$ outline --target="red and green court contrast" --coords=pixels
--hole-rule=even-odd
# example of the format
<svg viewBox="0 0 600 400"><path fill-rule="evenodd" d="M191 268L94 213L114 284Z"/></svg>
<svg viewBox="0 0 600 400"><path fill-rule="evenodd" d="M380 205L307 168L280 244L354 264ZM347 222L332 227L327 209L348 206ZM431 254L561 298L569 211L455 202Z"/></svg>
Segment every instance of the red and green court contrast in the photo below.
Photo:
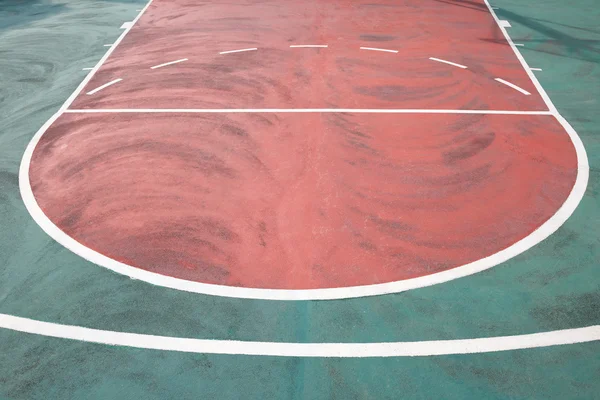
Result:
<svg viewBox="0 0 600 400"><path fill-rule="evenodd" d="M313 0L0 0L0 367L0 398L38 400L175 399L262 400L533 399L538 400L595 399L600 391L600 117L597 108L600 89L600 11L597 0Z"/></svg>
<svg viewBox="0 0 600 400"><path fill-rule="evenodd" d="M426 276L472 263L505 249L531 234L556 213L570 194L577 176L577 154L569 136L551 113L483 1L464 9L445 2L388 1L376 5L337 1L317 3L244 2L229 4L157 0L150 6L69 107L44 133L32 154L29 177L34 199L49 220L68 236L94 252L132 267L188 281L245 288L286 289L318 289L379 284Z"/></svg>

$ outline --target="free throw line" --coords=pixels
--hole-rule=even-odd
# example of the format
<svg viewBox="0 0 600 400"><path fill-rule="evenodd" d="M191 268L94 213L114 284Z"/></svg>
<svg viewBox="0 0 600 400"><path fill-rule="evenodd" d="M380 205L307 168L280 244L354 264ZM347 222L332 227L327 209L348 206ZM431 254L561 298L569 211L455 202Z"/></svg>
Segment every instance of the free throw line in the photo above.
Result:
<svg viewBox="0 0 600 400"><path fill-rule="evenodd" d="M283 109L269 108L260 108L258 109L68 109L63 112L68 113L382 113L415 114L419 113L430 114L485 114L508 115L553 115L550 111L545 110L539 111L499 110L439 109L380 109L320 108L296 108Z"/></svg>

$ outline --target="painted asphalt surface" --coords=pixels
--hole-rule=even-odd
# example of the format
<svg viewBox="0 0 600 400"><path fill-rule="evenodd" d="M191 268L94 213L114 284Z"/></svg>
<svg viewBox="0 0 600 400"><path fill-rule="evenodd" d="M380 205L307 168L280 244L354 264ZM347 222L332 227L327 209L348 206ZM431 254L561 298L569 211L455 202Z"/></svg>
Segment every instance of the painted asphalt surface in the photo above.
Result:
<svg viewBox="0 0 600 400"><path fill-rule="evenodd" d="M505 250L549 224L561 207L573 211L587 183L587 160L578 136L551 114L555 108L544 100L502 32L485 2L467 12L450 4L381 2L378 6L331 1L316 6L289 2L283 10L278 2L194 5L185 0L162 2L149 3L62 108L64 112L37 133L23 157L21 182L22 196L36 222L57 241L88 260L134 278L156 283L163 274L170 278L159 285L188 290L191 281L200 283L196 292L238 297L240 287L254 290L252 298L324 299L269 289L285 289L319 293L336 288L342 294L325 298L361 297L362 291L341 288L373 285L372 294L398 292L376 288L440 275L443 271L458 270ZM327 51L310 49L302 55L287 45L288 43L327 43ZM353 106L357 112L296 110L303 105L337 110ZM404 115L380 114L408 107L428 107ZM426 56L430 53L467 63L470 67ZM358 46L379 41L397 50ZM404 21L396 27L380 23L386 19ZM205 106L206 111L171 108ZM64 232L66 240L50 233L49 229ZM423 121L420 112L438 111ZM448 110L479 112L483 114L457 114ZM248 111L252 110L277 107L274 112ZM197 20L204 20L202 31L194 27ZM310 20L321 22L304 32ZM256 47L218 52L243 45ZM154 65L159 58L176 60ZM380 52L375 57L363 50Z"/></svg>
<svg viewBox="0 0 600 400"><path fill-rule="evenodd" d="M182 293L130 280L85 262L50 240L31 220L20 201L16 179L19 160L29 139L73 90L83 76L80 68L94 64L102 53L101 45L117 35L117 27L134 16L138 4L99 3L90 23L89 8L73 3L61 7L38 4L48 15L44 21L34 12L21 26L3 30L2 36L22 68L8 69L3 57L2 71L9 71L11 86L2 105L3 184L2 217L7 226L2 233L1 312L48 321L113 330L187 337L300 342L361 342L468 338L528 333L598 324L598 218L595 126L594 107L598 90L598 55L592 3L570 8L567 14L558 2L533 11L513 4L496 4L507 9L503 17L512 21L511 35L528 44L523 51L531 66L543 66L542 82L559 108L580 133L590 157L591 177L588 191L577 211L556 234L526 253L490 271L445 284L401 294L364 299L324 302L290 302L246 301ZM594 398L599 365L598 344L594 343L490 354L390 359L346 360L194 355L110 347L27 335L3 330L1 343L0 392L10 398L147 398L190 397L237 398L241 393L250 398L397 398L399 392L413 398ZM23 53L23 43L35 50L28 59ZM7 22L21 21L10 14Z"/></svg>

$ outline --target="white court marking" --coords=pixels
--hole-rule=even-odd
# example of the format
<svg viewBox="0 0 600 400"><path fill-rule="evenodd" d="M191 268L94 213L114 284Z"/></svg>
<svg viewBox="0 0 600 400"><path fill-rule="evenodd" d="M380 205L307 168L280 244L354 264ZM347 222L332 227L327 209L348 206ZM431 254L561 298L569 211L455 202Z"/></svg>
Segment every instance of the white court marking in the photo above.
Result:
<svg viewBox="0 0 600 400"><path fill-rule="evenodd" d="M542 69L540 68L529 68L533 71L542 71Z"/></svg>
<svg viewBox="0 0 600 400"><path fill-rule="evenodd" d="M82 68L82 70L87 70L85 71L93 70L93 68L92 67L88 67L86 68Z"/></svg>
<svg viewBox="0 0 600 400"><path fill-rule="evenodd" d="M187 61L189 60L186 58L183 59L181 59L165 63L157 65L150 67L150 69L155 69L160 68L171 65Z"/></svg>
<svg viewBox="0 0 600 400"><path fill-rule="evenodd" d="M380 48L364 47L360 47L361 50L378 51L383 52L398 53L398 50L384 49Z"/></svg>
<svg viewBox="0 0 600 400"><path fill-rule="evenodd" d="M28 146L23 157L19 178L22 197L29 212L42 229L59 243L87 260L121 274L156 285L191 292L222 296L255 299L282 300L323 300L371 296L399 292L434 285L456 279L489 269L520 254L542 241L558 229L574 211L583 196L587 184L589 169L583 144L571 126L558 113L532 73L525 66L524 61L510 41L509 42L515 53L536 86L550 111L531 112L474 110L372 110L338 109L214 109L181 110L177 109L157 110L153 109L81 110L66 110L83 87L79 88L65 103L59 112L38 131ZM468 114L489 113L548 115L554 116L564 128L574 144L578 161L578 172L575 184L566 201L552 217L526 237L501 251L479 260L445 271L416 278L379 284L337 288L297 290L248 288L225 286L184 280L146 271L117 261L82 245L59 229L42 211L36 201L31 189L28 172L32 154L37 143L45 131L62 113L144 112L330 112L374 112L378 113L405 112L442 113L447 111ZM500 28L506 36L505 28ZM107 59L103 58L99 65Z"/></svg>
<svg viewBox="0 0 600 400"><path fill-rule="evenodd" d="M123 80L120 78L118 78L103 85L99 87L88 92L87 91L87 95L92 95L108 87L121 81Z"/></svg>
<svg viewBox="0 0 600 400"><path fill-rule="evenodd" d="M326 48L329 46L327 45L291 45L288 47L293 48Z"/></svg>
<svg viewBox="0 0 600 400"><path fill-rule="evenodd" d="M128 30L132 27L135 22L135 20L133 21L124 22L121 26L120 29L123 29Z"/></svg>
<svg viewBox="0 0 600 400"><path fill-rule="evenodd" d="M495 80L518 91L524 94L525 95L530 95L531 93L520 87L507 81L500 78L495 78Z"/></svg>
<svg viewBox="0 0 600 400"><path fill-rule="evenodd" d="M500 22L500 26L504 28L510 28L511 26L510 22L506 20L501 20Z"/></svg>
<svg viewBox="0 0 600 400"><path fill-rule="evenodd" d="M524 44L518 43L513 44L516 46L524 46Z"/></svg>
<svg viewBox="0 0 600 400"><path fill-rule="evenodd" d="M250 355L292 357L325 357L348 358L381 357L409 357L483 353L553 346L588 342L600 340L600 325L595 326L522 335L452 340L406 342L360 343L298 343L216 340L173 337L110 331L45 322L0 313L0 328L52 337L104 344L156 350L211 354Z"/></svg>
<svg viewBox="0 0 600 400"><path fill-rule="evenodd" d="M109 47L113 45L114 44L105 44L102 46L107 47Z"/></svg>
<svg viewBox="0 0 600 400"><path fill-rule="evenodd" d="M434 61L451 65L459 68L466 69L467 69L467 66L449 61L433 57L428 58L433 61Z"/></svg>
<svg viewBox="0 0 600 400"><path fill-rule="evenodd" d="M236 53L240 52L255 51L258 49L256 48L247 48L243 49L233 50L220 52L218 53L222 55L225 54Z"/></svg>
<svg viewBox="0 0 600 400"><path fill-rule="evenodd" d="M508 110L447 109L366 109L344 108L309 108L305 109L297 108L281 109L261 108L255 109L66 109L63 113L351 113L408 114L467 114L512 115L554 115L549 111L530 111Z"/></svg>
<svg viewBox="0 0 600 400"><path fill-rule="evenodd" d="M288 353L301 354L295 349L311 349L313 356L327 354L342 355L343 348L347 357L368 356L400 356L404 345L424 349L434 346L445 346L447 354L459 354L481 350L496 351L523 348L531 348L598 340L598 326L516 336L444 341L381 343L347 343L343 344L321 343L300 344L292 343L200 341L196 339L158 337L158 342L168 343L172 350L182 346L190 351L220 353L225 348L231 354L244 354L250 346L256 355L273 355L283 353L289 347ZM505 29L500 26L502 32L551 113L564 128L571 139L576 150L578 171L575 184L564 204L549 220L528 236L508 248L485 259L450 271L451 275L434 275L434 279L411 284L413 289L447 281L488 269L527 250L552 234L570 217L583 197L589 179L589 166L586 152L580 138L568 122L560 115L535 76L527 67L525 60L517 50ZM78 250L88 251L54 225L44 214L35 200L30 186L29 171L32 154L42 135L71 104L120 42L128 31L125 31L57 112L35 134L24 153L19 172L19 185L23 201L32 217L48 235L66 247L85 258L88 254L82 255ZM56 337L99 343L127 345L134 344L147 344L140 339L148 338L159 349L163 347L153 339L130 333L95 330L67 325L61 325L0 314L0 326L9 329ZM402 287L404 281L388 283L374 291L364 287L350 288L351 292L339 293L326 293L338 299L340 295L351 294L353 290L358 290L358 296L391 293L412 288ZM307 296L305 292L297 295L291 290L290 297L276 296L267 298L289 300L293 299L328 298L327 296ZM490 7L488 1L484 0L497 23L498 19ZM253 293L240 293L249 294L251 298L266 298ZM161 284L160 279L165 278L159 275L157 283L150 280L146 282ZM219 287L220 295L229 295L221 289L228 287ZM151 4L150 0L135 22ZM433 355L434 350L422 350L422 354L426 352ZM110 268L99 260L98 264ZM230 347L220 347L224 344L232 345Z"/></svg>

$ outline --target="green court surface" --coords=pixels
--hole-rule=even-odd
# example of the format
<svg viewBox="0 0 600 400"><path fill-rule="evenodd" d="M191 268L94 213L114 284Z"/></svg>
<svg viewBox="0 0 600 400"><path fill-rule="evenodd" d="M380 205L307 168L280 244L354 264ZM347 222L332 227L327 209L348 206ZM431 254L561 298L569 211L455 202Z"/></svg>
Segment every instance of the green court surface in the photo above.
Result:
<svg viewBox="0 0 600 400"><path fill-rule="evenodd" d="M0 0L0 262L0 314L99 330L180 338L279 343L365 343L433 341L514 336L600 325L600 67L600 10L597 0L545 1L494 0L498 19L510 21L509 34L530 66L543 69L535 74L557 108L579 134L589 157L589 182L584 197L571 217L554 234L524 253L483 272L436 285L400 293L361 298L321 301L250 300L183 292L133 280L87 261L55 242L34 222L24 205L19 191L19 168L24 151L33 136L72 93L106 51L104 44L114 42L122 32L120 25L135 18L145 1ZM454 354L408 357L306 357L230 354L208 354L107 345L0 329L0 397L10 399L527 399L592 399L600 397L600 341L473 354ZM472 7L471 1L450 1L458 7Z"/></svg>

